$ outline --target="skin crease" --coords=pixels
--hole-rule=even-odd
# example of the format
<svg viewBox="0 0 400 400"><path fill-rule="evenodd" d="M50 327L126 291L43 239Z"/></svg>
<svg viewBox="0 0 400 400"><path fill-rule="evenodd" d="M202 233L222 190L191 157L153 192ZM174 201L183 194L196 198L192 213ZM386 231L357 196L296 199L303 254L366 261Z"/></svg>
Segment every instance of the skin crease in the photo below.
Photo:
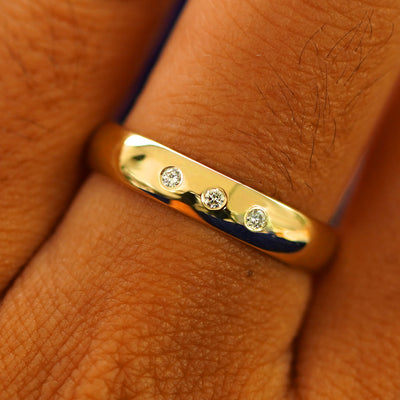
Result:
<svg viewBox="0 0 400 400"><path fill-rule="evenodd" d="M246 246L95 174L83 185L64 219L6 293L0 308L0 393L7 399L394 399L399 397L397 299L398 236L395 223L398 219L398 118L389 113L379 129L381 140L343 222L342 243L337 258L317 284L315 296L311 297L311 280L308 274L284 266ZM127 120L126 125L327 222L334 212L339 198L373 132L396 81L400 66L398 25L400 9L396 1L255 1L242 2L190 0L145 90ZM400 100L393 96L394 110Z"/></svg>

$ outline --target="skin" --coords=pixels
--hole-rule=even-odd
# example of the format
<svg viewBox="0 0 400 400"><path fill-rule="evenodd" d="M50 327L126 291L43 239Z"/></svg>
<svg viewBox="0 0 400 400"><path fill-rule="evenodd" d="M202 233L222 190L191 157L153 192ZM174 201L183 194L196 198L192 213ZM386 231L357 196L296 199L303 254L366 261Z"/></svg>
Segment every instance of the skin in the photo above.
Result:
<svg viewBox="0 0 400 400"><path fill-rule="evenodd" d="M398 243L400 151L400 90L396 82L400 69L400 6L397 0L334 0L268 1L190 0L125 125L326 222L334 215L341 197L369 143L370 155L340 225L341 244L334 262L318 278L286 266L261 253L143 197L93 172L84 179L83 148L92 129L113 114L138 76L174 3L160 0L114 1L74 0L63 2L17 0L0 5L2 70L0 157L0 284L3 295L0 311L0 393L8 399L272 399L276 400L353 399L398 399L400 395L400 328L398 313L400 286Z"/></svg>

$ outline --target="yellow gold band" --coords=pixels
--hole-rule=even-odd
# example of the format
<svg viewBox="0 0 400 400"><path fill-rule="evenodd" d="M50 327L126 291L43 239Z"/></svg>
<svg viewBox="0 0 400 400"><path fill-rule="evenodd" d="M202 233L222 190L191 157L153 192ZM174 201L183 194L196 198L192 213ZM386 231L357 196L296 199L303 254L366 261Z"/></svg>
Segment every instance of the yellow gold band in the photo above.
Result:
<svg viewBox="0 0 400 400"><path fill-rule="evenodd" d="M332 228L309 217L261 193L160 144L137 134L133 133L117 124L109 123L100 128L93 138L90 150L90 163L94 169L119 181L131 188L135 189L189 216L209 225L261 250L286 263L310 270L315 270L327 263L335 248L336 236Z"/></svg>

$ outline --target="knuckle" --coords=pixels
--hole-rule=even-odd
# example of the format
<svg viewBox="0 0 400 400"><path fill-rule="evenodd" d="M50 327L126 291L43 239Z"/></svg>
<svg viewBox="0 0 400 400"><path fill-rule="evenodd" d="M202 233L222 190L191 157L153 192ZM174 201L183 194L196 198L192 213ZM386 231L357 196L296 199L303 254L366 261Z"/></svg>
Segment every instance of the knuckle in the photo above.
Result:
<svg viewBox="0 0 400 400"><path fill-rule="evenodd" d="M18 337L30 337L30 341L22 344L19 352L12 348L13 362L4 366L4 372L11 368L15 373L0 379L0 385L17 388L28 398L30 393L43 387L42 398L52 398L56 390L65 398L80 398L94 390L105 398L120 397L127 393L133 398L146 395L156 399L171 398L246 398L245 394L263 390L252 385L261 373L279 379L288 361L288 350L300 320L308 292L308 279L304 274L282 268L266 268L264 256L242 247L223 236L174 215L170 215L162 206L147 202L139 196L133 208L131 194L111 183L94 192L89 183L83 191L80 204L72 208L66 221L51 244L37 256L23 277L13 288L18 310L10 313L24 320L25 326L9 321L9 328L2 331L3 338L11 332ZM85 214L86 231L77 229L76 221L81 220ZM173 237L171 247L171 226L180 228ZM2 308L4 320L11 308ZM143 219L141 215L151 215L152 221ZM19 374L18 383L9 381ZM24 373L28 364L29 374ZM6 301L9 307L13 299Z"/></svg>
<svg viewBox="0 0 400 400"><path fill-rule="evenodd" d="M399 17L395 9L385 8L386 0L371 6L365 2L350 9L343 0L340 4L326 3L330 13L321 12L320 2L312 1L297 3L282 2L274 4L268 12L256 1L246 1L234 9L223 1L213 8L213 15L196 20L194 29L185 29L186 36L180 41L185 67L179 67L180 77L159 96L153 97L159 118L151 120L153 132L159 128L167 142L179 150L195 149L194 158L224 172L235 171L235 177L278 198L291 199L295 191L302 192L304 198L312 198L314 183L319 183L319 177L328 177L338 159L352 146L348 170L365 146L370 128L376 121L400 66L397 54L399 36L396 27ZM174 62L167 50L165 60ZM196 35L199 31L203 33L201 42ZM193 6L191 13L200 12Z"/></svg>

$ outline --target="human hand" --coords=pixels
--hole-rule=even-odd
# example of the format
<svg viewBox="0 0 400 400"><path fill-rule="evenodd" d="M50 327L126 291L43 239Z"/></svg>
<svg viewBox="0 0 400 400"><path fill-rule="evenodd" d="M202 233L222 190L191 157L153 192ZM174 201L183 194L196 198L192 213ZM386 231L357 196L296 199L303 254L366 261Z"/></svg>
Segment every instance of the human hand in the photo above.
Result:
<svg viewBox="0 0 400 400"><path fill-rule="evenodd" d="M156 0L118 1L23 2L19 0L2 4L2 116L1 155L0 282L4 294L0 317L0 399L12 399L358 399L399 399L400 328L397 316L400 288L398 246L400 150L398 103L396 84L400 64L399 35L400 5L397 0L361 1L264 1L190 0L142 94L125 125L325 222L335 213L339 200L375 130L379 135L364 175L341 223L341 244L338 255L325 274L316 280L313 294L310 275L286 266L259 252L126 189L100 175L92 174L78 191L77 187L84 170L80 161L84 143L92 129L108 117L134 81L173 2ZM62 215L72 196L76 196L66 215ZM386 105L391 94L391 112Z"/></svg>

